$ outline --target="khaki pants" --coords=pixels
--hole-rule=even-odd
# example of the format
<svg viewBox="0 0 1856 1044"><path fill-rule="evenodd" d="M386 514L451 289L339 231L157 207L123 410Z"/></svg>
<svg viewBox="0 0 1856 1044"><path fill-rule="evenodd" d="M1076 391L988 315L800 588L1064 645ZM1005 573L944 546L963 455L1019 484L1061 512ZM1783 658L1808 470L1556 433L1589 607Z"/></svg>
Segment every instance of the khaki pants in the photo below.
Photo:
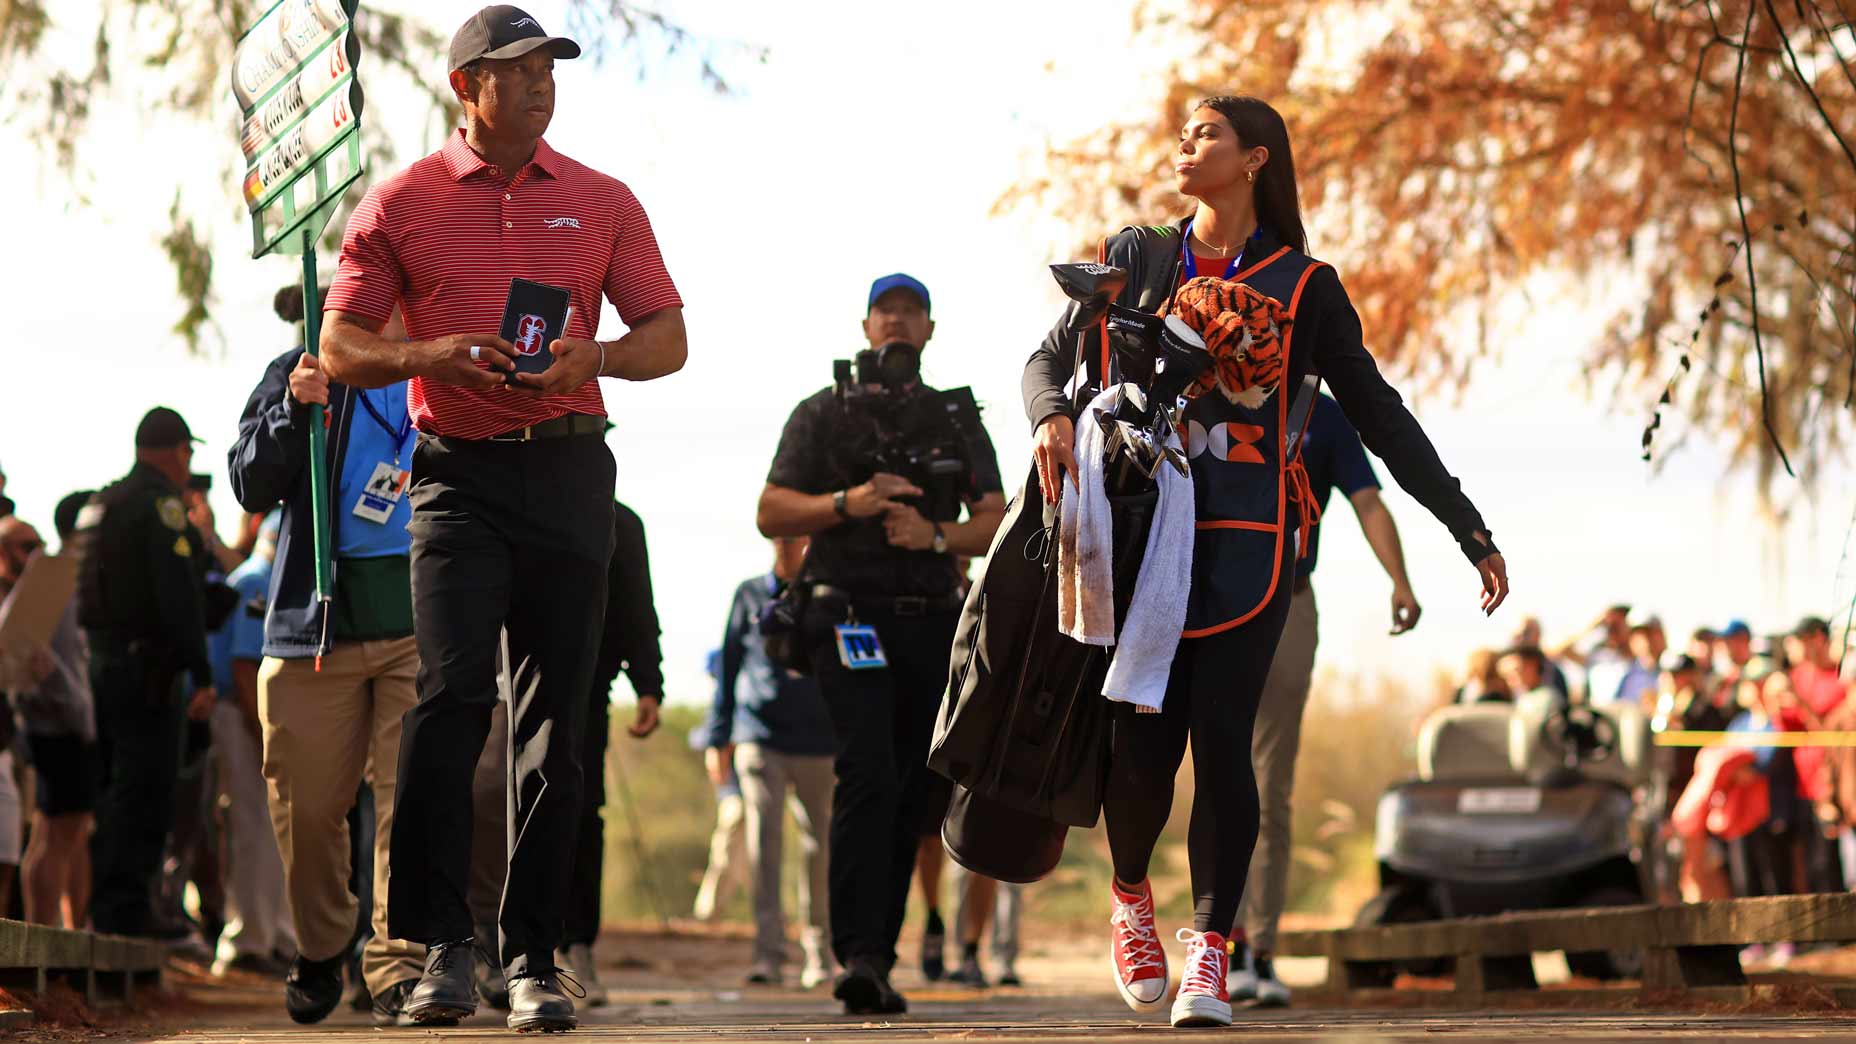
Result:
<svg viewBox="0 0 1856 1044"><path fill-rule="evenodd" d="M710 921L717 916L734 890L746 882L748 867L746 855L745 802L738 792L717 792L717 817L710 841L708 863L694 902L693 913L697 920Z"/></svg>
<svg viewBox="0 0 1856 1044"><path fill-rule="evenodd" d="M756 928L754 959L778 966L785 963L786 943L780 884L783 860L784 814L790 787L795 821L799 828L806 868L798 880L796 913L803 925L804 948L808 957L824 953L830 938L828 927L828 856L827 841L834 776L831 756L787 755L758 744L746 743L736 746L734 760L743 802L748 863L752 877Z"/></svg>
<svg viewBox="0 0 1856 1044"><path fill-rule="evenodd" d="M1292 595L1285 626L1263 690L1253 733L1252 756L1259 794L1260 814L1259 833L1238 918L1254 950L1274 952L1278 921L1285 906L1288 875L1293 861L1291 839L1292 794L1302 719L1309 694L1318 636L1318 615L1312 587Z"/></svg>
<svg viewBox="0 0 1856 1044"><path fill-rule="evenodd" d="M350 848L346 816L364 777L374 790L376 815L373 934L363 954L363 976L376 997L393 984L423 973L424 947L388 937L387 912L390 848L402 718L415 702L419 660L413 638L336 644L316 672L313 660L265 658L259 674L259 706L264 735L264 775L269 785L271 818L281 856L300 952L308 960L324 960L340 955L353 940L358 902L349 890Z"/></svg>

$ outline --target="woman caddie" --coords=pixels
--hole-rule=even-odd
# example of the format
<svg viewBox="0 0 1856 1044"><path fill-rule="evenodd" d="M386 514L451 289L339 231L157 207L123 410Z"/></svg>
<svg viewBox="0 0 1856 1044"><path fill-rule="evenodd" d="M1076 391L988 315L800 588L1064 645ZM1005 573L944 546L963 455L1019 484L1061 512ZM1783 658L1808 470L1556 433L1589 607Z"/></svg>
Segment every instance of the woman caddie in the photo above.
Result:
<svg viewBox="0 0 1856 1044"><path fill-rule="evenodd" d="M1187 950L1171 1018L1174 1026L1230 1024L1225 935L1234 924L1258 831L1258 794L1249 755L1258 702L1286 616L1293 562L1314 515L1293 445L1307 414L1293 406L1307 375L1320 374L1364 440L1406 490L1445 525L1482 578L1481 609L1491 614L1509 593L1505 564L1480 516L1363 346L1360 322L1334 269L1307 256L1288 132L1279 114L1257 98L1213 97L1198 105L1180 134L1175 170L1178 192L1197 201L1195 214L1173 226L1127 228L1104 241L1101 259L1130 273L1117 303L1156 314L1172 310L1177 289L1197 275L1242 282L1279 303L1290 316L1281 336L1284 364L1263 395L1200 394L1185 410L1197 521L1186 627L1172 661L1161 713L1141 713L1130 703L1116 703L1104 813L1114 866L1112 952L1117 989L1132 1008L1151 1011L1164 1003L1170 980L1147 878L1150 857L1170 811L1175 777L1191 736L1196 783L1188 840L1195 908L1193 927L1177 933ZM1075 333L1061 320L1025 368L1023 388L1029 418L1036 427L1036 464L1044 498L1057 504L1065 471L1075 483L1074 407L1116 378L1096 326ZM1065 392L1080 359L1086 381L1075 399Z"/></svg>

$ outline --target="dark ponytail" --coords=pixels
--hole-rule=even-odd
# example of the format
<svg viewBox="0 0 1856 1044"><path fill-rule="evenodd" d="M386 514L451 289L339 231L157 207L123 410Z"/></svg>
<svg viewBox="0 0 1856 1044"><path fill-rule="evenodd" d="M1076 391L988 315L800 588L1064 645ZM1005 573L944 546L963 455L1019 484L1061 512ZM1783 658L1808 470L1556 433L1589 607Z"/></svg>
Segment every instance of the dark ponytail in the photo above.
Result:
<svg viewBox="0 0 1856 1044"><path fill-rule="evenodd" d="M1283 243L1306 254L1306 234L1301 217L1293 155L1285 122L1277 111L1261 99L1244 96L1213 96L1199 102L1198 107L1209 108L1224 116L1236 132L1240 143L1246 149L1261 146L1268 150L1269 158L1259 171L1254 187L1255 206L1259 222L1269 227Z"/></svg>

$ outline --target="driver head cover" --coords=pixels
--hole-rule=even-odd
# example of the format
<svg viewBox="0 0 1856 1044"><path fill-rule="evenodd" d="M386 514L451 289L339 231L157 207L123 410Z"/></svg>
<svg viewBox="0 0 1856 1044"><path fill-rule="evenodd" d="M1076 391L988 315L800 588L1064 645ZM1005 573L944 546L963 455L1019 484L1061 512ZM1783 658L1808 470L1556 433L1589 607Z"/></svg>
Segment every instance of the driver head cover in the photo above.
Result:
<svg viewBox="0 0 1856 1044"><path fill-rule="evenodd" d="M1284 338L1292 319L1279 302L1244 283L1202 275L1186 282L1174 297L1171 313L1200 335L1214 362L1184 393L1191 399L1216 387L1230 402L1252 409L1262 406L1281 386L1286 361L1283 350Z"/></svg>

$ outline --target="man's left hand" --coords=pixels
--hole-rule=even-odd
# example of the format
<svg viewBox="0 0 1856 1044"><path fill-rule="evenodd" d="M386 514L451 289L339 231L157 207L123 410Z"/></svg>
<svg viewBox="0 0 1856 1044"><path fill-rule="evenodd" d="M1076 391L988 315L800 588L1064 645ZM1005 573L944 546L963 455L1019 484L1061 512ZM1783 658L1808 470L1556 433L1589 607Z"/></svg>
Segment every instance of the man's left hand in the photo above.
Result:
<svg viewBox="0 0 1856 1044"><path fill-rule="evenodd" d="M660 722L659 713L662 697L658 695L647 694L638 696L636 703L636 716L633 724L628 727L628 731L633 737L641 739L648 737L658 729Z"/></svg>
<svg viewBox="0 0 1856 1044"><path fill-rule="evenodd" d="M915 508L897 503L886 510L884 521L887 541L891 546L911 551L923 551L932 549L934 536L934 525Z"/></svg>
<svg viewBox="0 0 1856 1044"><path fill-rule="evenodd" d="M552 342L550 349L554 362L541 374L515 373L512 378L514 390L538 397L564 394L597 377L603 351L594 339L562 339Z"/></svg>

